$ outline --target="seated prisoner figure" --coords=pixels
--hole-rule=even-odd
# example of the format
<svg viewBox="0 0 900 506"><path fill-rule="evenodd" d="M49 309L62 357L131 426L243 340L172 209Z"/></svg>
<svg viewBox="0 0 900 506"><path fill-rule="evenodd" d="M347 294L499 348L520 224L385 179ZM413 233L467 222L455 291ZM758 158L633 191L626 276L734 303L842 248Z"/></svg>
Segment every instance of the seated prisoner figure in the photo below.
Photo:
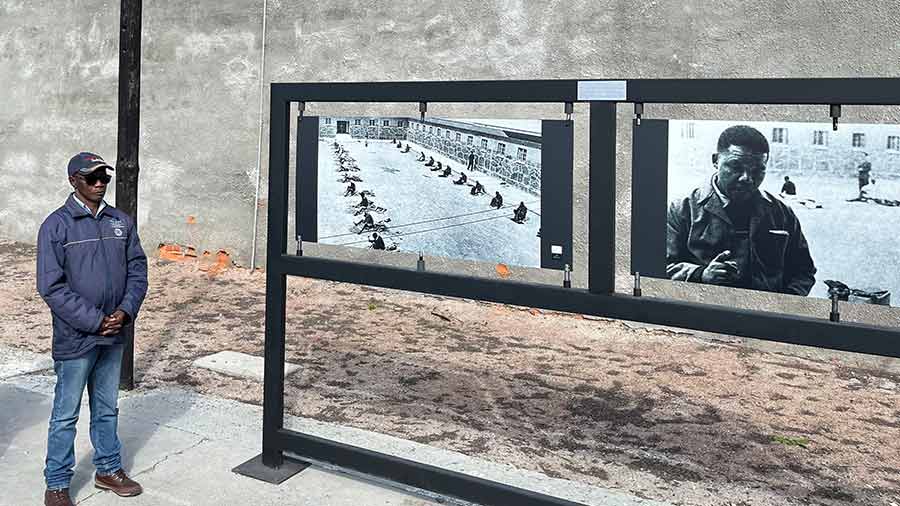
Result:
<svg viewBox="0 0 900 506"><path fill-rule="evenodd" d="M372 238L369 242L372 244L372 248L378 250L385 250L385 244L383 239L377 232L373 232Z"/></svg>
<svg viewBox="0 0 900 506"><path fill-rule="evenodd" d="M484 187L480 182L476 180L475 184L472 188L470 192L471 196L472 195L486 194L486 191Z"/></svg>
<svg viewBox="0 0 900 506"><path fill-rule="evenodd" d="M455 180L453 184L461 185L465 184L467 181L467 176L462 172L461 171L459 179Z"/></svg>
<svg viewBox="0 0 900 506"><path fill-rule="evenodd" d="M490 206L491 207L495 207L498 209L502 208L503 204L503 198L499 191L497 191L491 201Z"/></svg>
<svg viewBox="0 0 900 506"><path fill-rule="evenodd" d="M354 182L350 180L350 183L345 192L344 196L351 196L356 194L356 186Z"/></svg>
<svg viewBox="0 0 900 506"><path fill-rule="evenodd" d="M359 231L361 232L374 227L374 219L370 213L366 212L364 215L363 219L353 224L356 226L362 225L362 229Z"/></svg>
<svg viewBox="0 0 900 506"><path fill-rule="evenodd" d="M795 196L797 193L796 184L790 180L789 176L784 176L784 183L781 190L780 194L781 196L788 195Z"/></svg>
<svg viewBox="0 0 900 506"><path fill-rule="evenodd" d="M433 166L435 162L434 158L430 156L428 162L425 163L425 166Z"/></svg>
<svg viewBox="0 0 900 506"><path fill-rule="evenodd" d="M513 221L520 223L524 223L527 213L527 208L524 203L525 202L520 202L519 206L515 209Z"/></svg>

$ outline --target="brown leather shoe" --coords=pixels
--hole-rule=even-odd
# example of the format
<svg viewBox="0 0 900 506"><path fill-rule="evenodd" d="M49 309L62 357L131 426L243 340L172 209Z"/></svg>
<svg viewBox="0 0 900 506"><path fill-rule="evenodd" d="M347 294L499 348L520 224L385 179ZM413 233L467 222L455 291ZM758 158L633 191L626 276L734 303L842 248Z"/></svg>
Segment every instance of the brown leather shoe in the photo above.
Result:
<svg viewBox="0 0 900 506"><path fill-rule="evenodd" d="M101 489L110 490L120 496L125 497L129 497L138 495L142 492L142 488L139 484L128 477L121 468L112 475L106 476L95 474L95 487Z"/></svg>
<svg viewBox="0 0 900 506"><path fill-rule="evenodd" d="M58 490L45 490L44 505L47 506L75 506L69 495L69 488Z"/></svg>

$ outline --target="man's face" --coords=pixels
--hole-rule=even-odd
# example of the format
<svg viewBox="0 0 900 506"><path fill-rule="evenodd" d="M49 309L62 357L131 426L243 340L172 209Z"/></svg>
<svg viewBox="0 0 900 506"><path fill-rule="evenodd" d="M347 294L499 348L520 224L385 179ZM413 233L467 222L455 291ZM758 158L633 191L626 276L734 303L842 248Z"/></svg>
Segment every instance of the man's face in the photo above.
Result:
<svg viewBox="0 0 900 506"><path fill-rule="evenodd" d="M718 181L719 189L730 199L737 201L746 201L757 192L765 177L766 166L768 159L768 154L753 152L744 147L732 145L727 150L719 152L717 161L718 171Z"/></svg>
<svg viewBox="0 0 900 506"><path fill-rule="evenodd" d="M78 174L70 177L69 180L79 196L93 203L100 204L105 195L110 178L105 168L99 168L91 173L86 175Z"/></svg>

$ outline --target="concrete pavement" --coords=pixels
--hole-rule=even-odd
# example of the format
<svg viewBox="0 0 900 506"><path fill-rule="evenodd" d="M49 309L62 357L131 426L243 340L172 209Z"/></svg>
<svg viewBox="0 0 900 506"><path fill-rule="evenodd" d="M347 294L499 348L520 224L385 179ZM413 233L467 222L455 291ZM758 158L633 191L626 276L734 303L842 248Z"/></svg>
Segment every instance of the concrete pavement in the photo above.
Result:
<svg viewBox="0 0 900 506"><path fill-rule="evenodd" d="M121 392L119 429L125 470L145 487L142 496L125 499L93 488L87 395L84 396L76 443L76 469L71 492L77 503L90 506L139 505L169 506L244 505L349 505L420 506L456 503L418 491L407 490L321 466L312 466L277 486L233 473L233 468L258 454L261 447L262 407L166 387L150 391ZM0 378L0 506L41 505L44 488L43 475L47 428L55 379L51 371ZM663 506L663 504L488 462L452 452L372 432L295 417L285 417L286 427L323 437L561 497L591 506ZM47 364L38 358L0 352L0 364L12 360Z"/></svg>

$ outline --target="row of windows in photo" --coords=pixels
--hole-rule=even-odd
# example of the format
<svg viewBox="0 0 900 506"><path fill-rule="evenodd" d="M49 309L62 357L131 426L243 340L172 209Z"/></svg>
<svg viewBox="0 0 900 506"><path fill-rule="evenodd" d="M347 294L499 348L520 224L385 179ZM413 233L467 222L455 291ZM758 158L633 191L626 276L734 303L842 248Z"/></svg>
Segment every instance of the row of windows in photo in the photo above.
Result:
<svg viewBox="0 0 900 506"><path fill-rule="evenodd" d="M829 145L829 133L826 129L813 131L812 140L812 145L825 146ZM788 133L786 128L773 128L772 139L772 143L788 144ZM862 148L866 147L866 133L853 133L851 143L852 147L857 148ZM894 151L900 151L900 136L887 136L886 149Z"/></svg>
<svg viewBox="0 0 900 506"><path fill-rule="evenodd" d="M518 147L516 157L520 161L527 161L528 153L528 148ZM450 129L442 129L438 126L437 131L437 137L443 135L448 139L452 138L452 134ZM500 155L505 155L506 151L506 144L502 142L497 143L496 153ZM395 126L400 127L407 127L409 123L405 120L395 120ZM489 144L487 139L480 139L481 149L489 150ZM474 137L468 134L465 145L474 146ZM462 143L462 134L459 132L455 132L455 140ZM354 119L354 126L361 126L362 119ZM377 120L369 119L369 126L377 126ZM417 123L414 128L420 131L420 127L424 131L425 126ZM390 126L390 120L382 120L382 126ZM434 134L434 126L428 126L428 134ZM325 125L331 125L331 118L325 118Z"/></svg>
<svg viewBox="0 0 900 506"><path fill-rule="evenodd" d="M408 121L404 120L395 120L395 126L400 127L404 127L408 126ZM369 126L377 126L377 120L371 119L367 121ZM391 126L391 120L386 119L382 121L382 126ZM354 119L354 126L362 126L362 120L360 119ZM332 124L332 118L325 118L324 123L328 125Z"/></svg>
<svg viewBox="0 0 900 506"><path fill-rule="evenodd" d="M770 139L773 144L788 144L788 128L777 127L772 129L772 134ZM825 146L829 145L829 132L826 130L816 130L812 132L811 144L818 146ZM853 148L865 148L867 143L865 133L853 133L851 143ZM891 135L887 137L886 149L893 151L900 151L900 136ZM686 138L694 138L694 124L688 123L682 127L682 136Z"/></svg>
<svg viewBox="0 0 900 506"><path fill-rule="evenodd" d="M453 134L455 133L455 140L462 143L462 134L458 132L453 132L449 129L443 129L436 127L436 134L439 138L443 135L446 139L451 139ZM528 152L526 147L517 147L516 159L520 161L526 161ZM495 152L500 155L506 155L506 144L498 141ZM479 140L481 148L486 150L490 149L488 139L483 138ZM466 146L474 146L474 135L466 135ZM415 129L425 131L425 125L415 124ZM428 134L434 134L435 127L428 125Z"/></svg>

